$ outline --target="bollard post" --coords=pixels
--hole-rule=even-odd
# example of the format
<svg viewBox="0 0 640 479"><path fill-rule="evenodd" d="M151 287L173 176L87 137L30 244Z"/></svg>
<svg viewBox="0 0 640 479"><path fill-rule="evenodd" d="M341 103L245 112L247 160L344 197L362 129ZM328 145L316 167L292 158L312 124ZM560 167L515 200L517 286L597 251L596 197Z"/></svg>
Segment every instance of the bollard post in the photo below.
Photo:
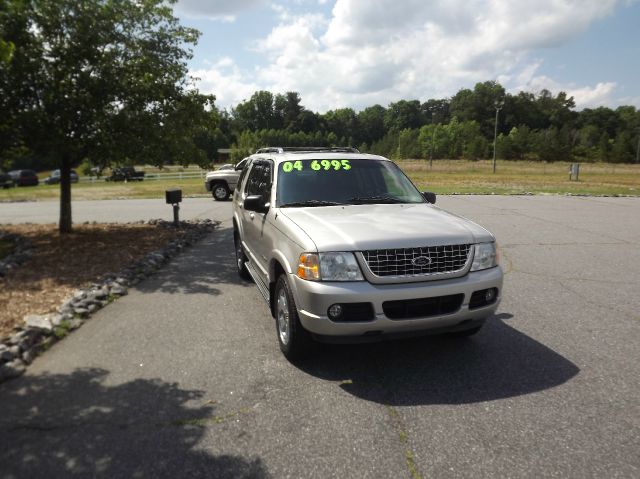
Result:
<svg viewBox="0 0 640 479"><path fill-rule="evenodd" d="M179 204L174 204L173 206L174 222L174 226L178 227L179 225Z"/></svg>

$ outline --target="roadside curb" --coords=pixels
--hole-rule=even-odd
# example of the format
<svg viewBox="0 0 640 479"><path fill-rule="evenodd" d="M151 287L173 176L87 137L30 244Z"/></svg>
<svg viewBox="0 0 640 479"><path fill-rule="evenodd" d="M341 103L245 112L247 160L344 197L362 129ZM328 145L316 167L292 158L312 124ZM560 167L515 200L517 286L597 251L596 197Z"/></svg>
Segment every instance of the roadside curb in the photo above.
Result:
<svg viewBox="0 0 640 479"><path fill-rule="evenodd" d="M58 307L56 312L43 315L28 315L24 317L24 325L16 328L13 334L0 339L0 383L22 375L28 366L37 356L68 335L73 330L77 329L97 311L128 293L129 288L157 272L162 266L175 257L186 248L195 244L201 240L218 226L219 222L206 220L181 221L179 227L185 234L181 237L171 241L161 249L153 251L114 274L108 274L100 283L93 283L89 287L77 290ZM18 235L4 234L18 245L15 251L0 264L0 277L3 271L2 266L6 264L13 265L7 269L11 269L27 260L31 244ZM157 219L138 221L129 224L145 224L154 225L160 228L175 228L173 222Z"/></svg>

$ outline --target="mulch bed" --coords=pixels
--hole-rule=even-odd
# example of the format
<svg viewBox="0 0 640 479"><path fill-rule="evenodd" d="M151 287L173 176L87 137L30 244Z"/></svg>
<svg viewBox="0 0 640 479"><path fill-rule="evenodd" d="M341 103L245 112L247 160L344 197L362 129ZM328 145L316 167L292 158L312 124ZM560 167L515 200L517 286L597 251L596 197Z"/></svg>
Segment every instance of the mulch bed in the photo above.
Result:
<svg viewBox="0 0 640 479"><path fill-rule="evenodd" d="M159 249L172 240L181 236L183 231L146 224L87 224L74 226L74 233L60 236L55 225L0 225L0 230L18 234L30 240L32 245L31 255L26 262L0 279L0 337L9 334L15 326L21 326L26 314L44 314L52 312L76 290L99 281L107 274L117 272L151 252Z"/></svg>

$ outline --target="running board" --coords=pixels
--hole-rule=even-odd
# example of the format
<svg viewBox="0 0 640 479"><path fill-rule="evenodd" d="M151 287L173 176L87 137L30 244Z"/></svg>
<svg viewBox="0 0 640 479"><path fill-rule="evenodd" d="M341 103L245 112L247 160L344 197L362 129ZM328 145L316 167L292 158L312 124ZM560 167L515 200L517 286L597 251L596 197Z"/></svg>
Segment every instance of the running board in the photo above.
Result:
<svg viewBox="0 0 640 479"><path fill-rule="evenodd" d="M256 271L251 261L245 262L245 266L261 294L267 303L270 304L269 297L269 291L267 287L262 282L259 275Z"/></svg>

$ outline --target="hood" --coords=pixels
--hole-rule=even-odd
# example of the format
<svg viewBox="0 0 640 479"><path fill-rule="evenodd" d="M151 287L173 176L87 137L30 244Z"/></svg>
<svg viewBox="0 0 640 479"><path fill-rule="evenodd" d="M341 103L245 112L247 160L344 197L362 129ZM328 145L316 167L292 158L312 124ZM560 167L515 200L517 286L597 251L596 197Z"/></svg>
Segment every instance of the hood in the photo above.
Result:
<svg viewBox="0 0 640 479"><path fill-rule="evenodd" d="M315 243L319 251L359 251L375 249L405 248L494 241L493 235L483 228L469 220L452 214L426 203L418 204L347 205L343 206L297 208L283 208L278 211L298 225Z"/></svg>

